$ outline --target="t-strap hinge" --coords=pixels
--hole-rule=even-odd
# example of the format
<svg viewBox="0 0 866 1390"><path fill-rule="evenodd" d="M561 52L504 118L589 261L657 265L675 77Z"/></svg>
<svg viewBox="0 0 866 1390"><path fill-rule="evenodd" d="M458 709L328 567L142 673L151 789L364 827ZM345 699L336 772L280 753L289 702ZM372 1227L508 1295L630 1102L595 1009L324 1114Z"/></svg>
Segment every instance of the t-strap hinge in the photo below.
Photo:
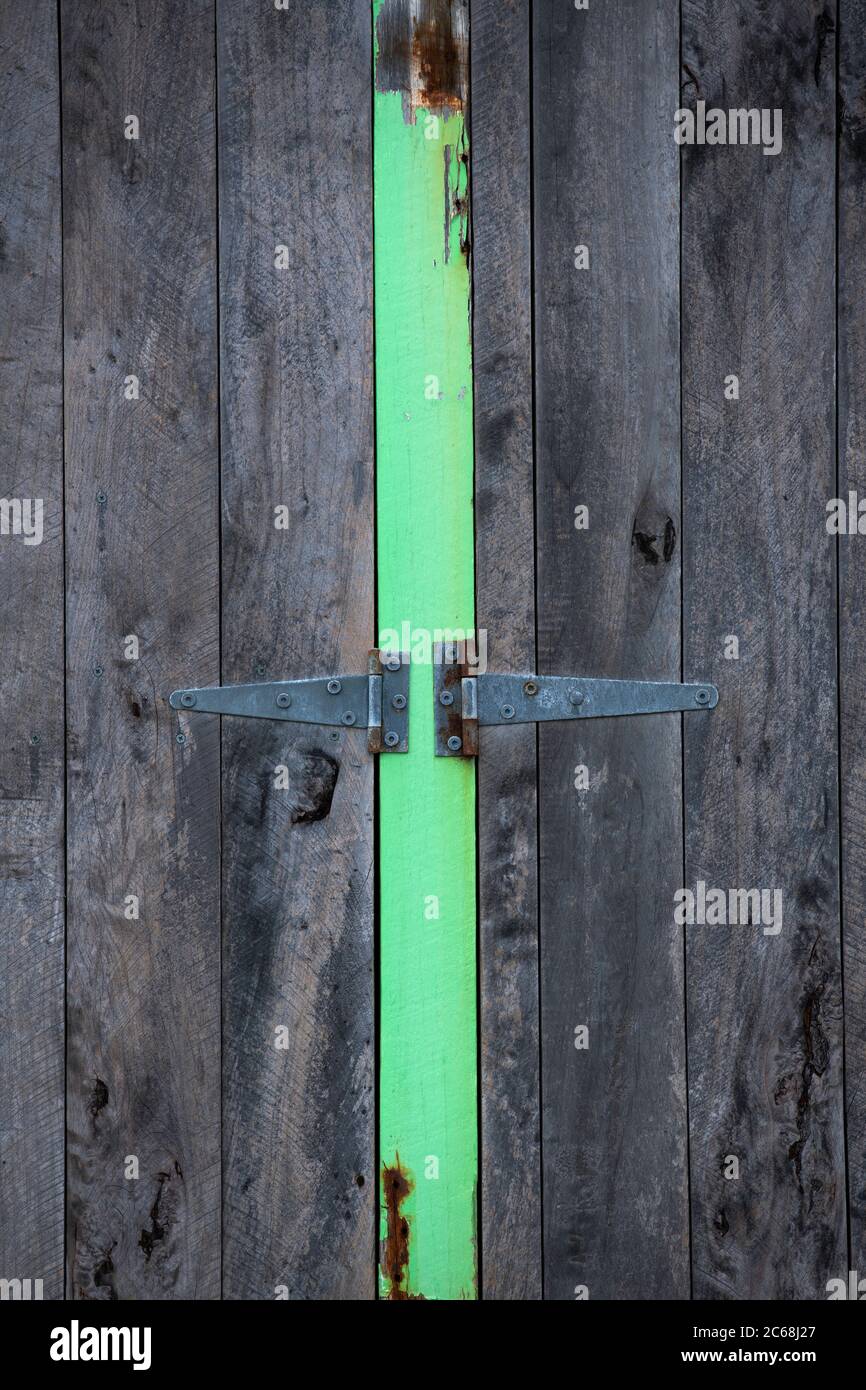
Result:
<svg viewBox="0 0 866 1390"><path fill-rule="evenodd" d="M718 702L718 689L709 682L686 684L572 676L550 676L486 673L477 673L466 661L465 643L438 644L434 652L434 702L435 752L437 756L477 756L479 726L499 725L713 709Z"/></svg>
<svg viewBox="0 0 866 1390"><path fill-rule="evenodd" d="M317 725L368 729L367 747L370 753L404 753L408 751L409 657L408 653L382 652L374 648L369 654L367 675L360 674L176 690L168 697L171 708L194 713L213 713L238 717L262 718Z"/></svg>

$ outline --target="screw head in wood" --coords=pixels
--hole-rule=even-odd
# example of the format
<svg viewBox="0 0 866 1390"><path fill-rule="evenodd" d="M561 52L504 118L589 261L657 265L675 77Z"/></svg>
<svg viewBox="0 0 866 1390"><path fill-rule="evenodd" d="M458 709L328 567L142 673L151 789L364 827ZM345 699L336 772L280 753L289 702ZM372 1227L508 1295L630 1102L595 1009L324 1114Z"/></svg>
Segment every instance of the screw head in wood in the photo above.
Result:
<svg viewBox="0 0 866 1390"><path fill-rule="evenodd" d="M178 733L176 736L176 742L181 745L185 744L186 740L186 736L182 733Z"/></svg>
<svg viewBox="0 0 866 1390"><path fill-rule="evenodd" d="M450 736L447 741L447 746L450 751L457 752L461 750L462 746L462 740L457 736Z"/></svg>

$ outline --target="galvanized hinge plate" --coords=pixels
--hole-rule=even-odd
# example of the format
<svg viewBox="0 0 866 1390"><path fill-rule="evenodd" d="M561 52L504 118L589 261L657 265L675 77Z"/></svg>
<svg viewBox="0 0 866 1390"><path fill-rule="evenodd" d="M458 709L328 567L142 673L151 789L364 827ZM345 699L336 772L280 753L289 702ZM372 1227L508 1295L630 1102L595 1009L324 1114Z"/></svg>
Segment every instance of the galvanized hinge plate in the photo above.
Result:
<svg viewBox="0 0 866 1390"><path fill-rule="evenodd" d="M477 756L479 726L484 726L713 709L718 702L718 689L709 682L687 684L580 677L477 673L466 662L465 643L438 644L434 654L434 702L435 748L436 756Z"/></svg>
<svg viewBox="0 0 866 1390"><path fill-rule="evenodd" d="M192 713L214 713L239 717L262 718L317 725L367 729L369 753L404 753L408 751L409 653L383 652L373 648L369 654L367 675L348 675L177 690L169 696L170 707Z"/></svg>

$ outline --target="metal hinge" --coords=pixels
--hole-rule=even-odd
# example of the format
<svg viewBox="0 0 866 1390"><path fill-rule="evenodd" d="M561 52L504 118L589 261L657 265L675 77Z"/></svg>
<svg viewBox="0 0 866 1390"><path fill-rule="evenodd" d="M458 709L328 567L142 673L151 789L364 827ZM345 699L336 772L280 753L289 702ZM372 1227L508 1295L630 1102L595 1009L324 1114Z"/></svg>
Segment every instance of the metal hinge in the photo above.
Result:
<svg viewBox="0 0 866 1390"><path fill-rule="evenodd" d="M367 728L369 753L405 753L408 749L409 653L385 652L374 649L369 652L368 674L326 677L187 689L174 691L169 698L170 707L189 712L271 719L317 725Z"/></svg>
<svg viewBox="0 0 866 1390"><path fill-rule="evenodd" d="M434 700L435 752L437 756L469 757L478 754L478 727L483 726L712 709L718 702L718 689L711 683L688 684L562 676L475 673L466 660L465 643L437 644L434 653Z"/></svg>

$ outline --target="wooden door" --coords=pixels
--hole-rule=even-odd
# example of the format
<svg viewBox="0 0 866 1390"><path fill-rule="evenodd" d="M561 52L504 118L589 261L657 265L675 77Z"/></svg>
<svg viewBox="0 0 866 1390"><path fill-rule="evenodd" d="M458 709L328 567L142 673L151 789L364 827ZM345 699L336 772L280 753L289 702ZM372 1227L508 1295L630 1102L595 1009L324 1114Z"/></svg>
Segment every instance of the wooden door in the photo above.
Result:
<svg viewBox="0 0 866 1390"><path fill-rule="evenodd" d="M0 1289L3 1297L85 1300L820 1300L865 1263L863 1070L866 1065L862 759L863 232L863 0L735 0L721 7L669 0L139 0L1 4L0 353L0 692L6 732L0 757ZM437 640L471 642L488 673L715 683L716 709L481 727L477 757L435 757L433 665ZM374 647L409 656L409 751L370 753L363 729L170 708L172 690L365 674Z"/></svg>

